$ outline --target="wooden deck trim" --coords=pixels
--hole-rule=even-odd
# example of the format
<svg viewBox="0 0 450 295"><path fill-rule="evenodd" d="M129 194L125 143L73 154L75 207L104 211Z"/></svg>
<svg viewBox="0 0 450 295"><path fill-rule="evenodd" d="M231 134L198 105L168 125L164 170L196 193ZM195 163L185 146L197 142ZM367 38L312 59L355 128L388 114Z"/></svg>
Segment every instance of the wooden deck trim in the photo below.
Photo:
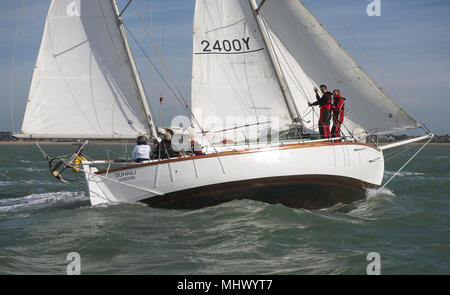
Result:
<svg viewBox="0 0 450 295"><path fill-rule="evenodd" d="M196 160L208 158L227 156L242 154L247 154L280 150L314 147L329 146L354 145L359 145L368 147L380 151L380 149L373 145L365 143L349 142L308 142L304 143L300 143L280 145L271 147L262 147L254 148L232 151L228 151L217 153L187 157L166 159L158 161L154 161L150 163L136 164L118 168L108 170L108 173L116 172L125 170L157 165L191 160ZM106 174L107 170L102 170L94 173L100 175Z"/></svg>

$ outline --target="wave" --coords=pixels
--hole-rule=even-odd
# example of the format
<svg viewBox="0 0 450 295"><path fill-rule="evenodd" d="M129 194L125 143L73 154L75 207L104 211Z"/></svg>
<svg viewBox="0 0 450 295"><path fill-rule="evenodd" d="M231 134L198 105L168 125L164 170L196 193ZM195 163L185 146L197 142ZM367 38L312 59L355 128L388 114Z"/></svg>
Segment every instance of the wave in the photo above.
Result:
<svg viewBox="0 0 450 295"><path fill-rule="evenodd" d="M386 188L370 189L366 189L366 195L368 199L369 199L381 196L389 196L391 197L396 196L394 192L391 190L385 187Z"/></svg>
<svg viewBox="0 0 450 295"><path fill-rule="evenodd" d="M75 202L88 200L88 199L83 192L55 192L51 193L32 194L27 196L15 198L0 199L0 213L6 213L26 211L40 209L50 207L57 205L73 203Z"/></svg>
<svg viewBox="0 0 450 295"><path fill-rule="evenodd" d="M402 171L398 173L397 176L401 177L406 176L418 176L425 175L425 173L415 172ZM395 174L397 172L389 171L385 171L386 176L387 175L391 175L391 176Z"/></svg>
<svg viewBox="0 0 450 295"><path fill-rule="evenodd" d="M51 187L60 186L58 187L67 186L66 184L62 182L58 182L51 179L49 180L30 179L26 180L21 179L14 181L7 181L9 180L4 181L0 181L0 187L9 187L14 186L18 188L20 188L32 186L40 186L38 187L47 186L53 186ZM2 193L6 192L4 191L0 191L0 195L1 197Z"/></svg>
<svg viewBox="0 0 450 295"><path fill-rule="evenodd" d="M353 208L349 206L349 210L346 213L350 216L366 220L374 220L378 219L386 213L391 211L394 205L393 205L395 201L394 197L396 197L395 193L391 190L387 188L381 188L377 189L366 189L366 199L353 203Z"/></svg>
<svg viewBox="0 0 450 295"><path fill-rule="evenodd" d="M18 183L19 182L11 181L0 181L0 187L6 186L17 185Z"/></svg>
<svg viewBox="0 0 450 295"><path fill-rule="evenodd" d="M30 167L28 168L26 168L22 169L28 172L40 172L47 171L47 169L40 168Z"/></svg>

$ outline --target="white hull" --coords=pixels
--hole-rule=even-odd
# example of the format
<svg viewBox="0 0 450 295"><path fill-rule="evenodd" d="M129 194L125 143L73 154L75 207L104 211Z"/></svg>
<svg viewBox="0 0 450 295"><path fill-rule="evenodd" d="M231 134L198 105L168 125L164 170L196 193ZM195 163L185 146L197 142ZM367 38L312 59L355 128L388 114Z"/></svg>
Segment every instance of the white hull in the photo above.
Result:
<svg viewBox="0 0 450 295"><path fill-rule="evenodd" d="M273 203L281 203L291 207L314 209L326 207L339 203L351 202L363 197L365 188L381 186L384 170L384 158L381 150L366 144L354 143L306 143L227 152L194 157L166 160L135 165L99 172L92 163L85 163L84 168L92 205L114 202L132 202L141 201L155 207L178 208L198 208L209 206L236 199L253 199Z"/></svg>

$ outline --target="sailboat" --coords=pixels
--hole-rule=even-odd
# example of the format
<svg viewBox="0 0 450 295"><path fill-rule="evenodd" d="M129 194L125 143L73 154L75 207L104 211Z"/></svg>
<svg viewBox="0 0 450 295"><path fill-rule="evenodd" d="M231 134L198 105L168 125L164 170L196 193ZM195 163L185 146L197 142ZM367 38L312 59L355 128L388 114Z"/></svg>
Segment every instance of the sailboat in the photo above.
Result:
<svg viewBox="0 0 450 295"><path fill-rule="evenodd" d="M79 170L84 176L92 205L119 202L141 202L157 208L195 209L235 200L248 199L297 208L316 209L330 207L340 203L350 203L365 197L365 189L381 187L384 174L384 150L418 141L432 139L431 132L417 138L382 146L373 141L373 136L424 127L401 108L371 79L299 0L196 0L193 33L193 61L191 94L192 106L186 105L192 126L181 128L181 135L199 144L201 152L193 155L135 163L96 159L82 161ZM21 133L15 137L33 139L66 138L85 140L96 139L134 139L143 134L160 141L160 136L147 101L146 93L128 41L126 29L116 0L52 0L46 21L42 42L33 76ZM340 90L348 100L342 137L324 139L317 136L317 112L307 104L315 100L314 86L325 83ZM53 175L61 178L58 166L72 167L74 159L80 154L83 146L69 159L61 160L56 167L50 163Z"/></svg>

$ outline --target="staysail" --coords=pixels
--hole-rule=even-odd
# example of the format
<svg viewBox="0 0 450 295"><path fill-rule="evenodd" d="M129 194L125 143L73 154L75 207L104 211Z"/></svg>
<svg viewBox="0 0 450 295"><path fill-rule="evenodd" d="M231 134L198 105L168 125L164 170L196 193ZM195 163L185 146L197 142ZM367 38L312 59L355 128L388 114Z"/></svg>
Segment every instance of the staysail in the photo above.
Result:
<svg viewBox="0 0 450 295"><path fill-rule="evenodd" d="M192 95L192 106L194 115L203 129L208 135L210 141L225 140L231 140L237 142L244 140L253 140L260 136L262 131L271 128L279 130L287 129L292 120L285 102L272 65L250 6L248 0L196 0L194 24L193 54ZM248 125L250 128L241 128Z"/></svg>
<svg viewBox="0 0 450 295"><path fill-rule="evenodd" d="M142 90L138 89L137 76L133 71L119 27L114 0L52 0L47 18L42 42L34 72L23 124L21 137L46 138L134 138L139 135L149 134L149 126L145 111L142 105L143 95Z"/></svg>
<svg viewBox="0 0 450 295"><path fill-rule="evenodd" d="M419 123L392 101L384 91L375 84L372 80L326 30L299 0L266 0L261 7L260 12L268 29L275 35L288 51L311 81L320 84L327 84L331 89L335 88L340 89L343 96L347 98L347 106L346 119L357 124L349 124L356 128L361 127L368 131L382 133L391 133L420 127ZM310 83L304 79L304 90L309 91Z"/></svg>

